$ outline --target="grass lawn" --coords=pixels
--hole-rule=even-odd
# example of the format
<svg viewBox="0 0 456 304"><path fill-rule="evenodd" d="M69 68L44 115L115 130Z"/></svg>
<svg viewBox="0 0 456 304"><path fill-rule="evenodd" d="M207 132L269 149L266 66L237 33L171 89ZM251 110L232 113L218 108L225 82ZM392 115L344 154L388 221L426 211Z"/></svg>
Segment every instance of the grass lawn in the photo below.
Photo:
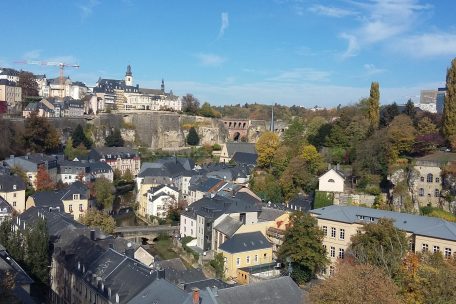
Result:
<svg viewBox="0 0 456 304"><path fill-rule="evenodd" d="M153 247L161 259L165 260L169 259L178 258L179 256L171 249L173 246L172 240L169 238L165 239L161 239L156 242L153 246Z"/></svg>

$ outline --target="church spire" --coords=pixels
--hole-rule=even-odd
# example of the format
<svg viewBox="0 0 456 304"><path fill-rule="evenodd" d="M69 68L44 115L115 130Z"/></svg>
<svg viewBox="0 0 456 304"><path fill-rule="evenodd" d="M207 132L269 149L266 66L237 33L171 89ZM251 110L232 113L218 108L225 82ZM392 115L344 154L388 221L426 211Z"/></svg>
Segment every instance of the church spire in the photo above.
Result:
<svg viewBox="0 0 456 304"><path fill-rule="evenodd" d="M165 88L164 79L162 79L161 85L161 89L162 93L165 93Z"/></svg>
<svg viewBox="0 0 456 304"><path fill-rule="evenodd" d="M125 76L132 76L131 67L132 66L128 65L127 68Z"/></svg>

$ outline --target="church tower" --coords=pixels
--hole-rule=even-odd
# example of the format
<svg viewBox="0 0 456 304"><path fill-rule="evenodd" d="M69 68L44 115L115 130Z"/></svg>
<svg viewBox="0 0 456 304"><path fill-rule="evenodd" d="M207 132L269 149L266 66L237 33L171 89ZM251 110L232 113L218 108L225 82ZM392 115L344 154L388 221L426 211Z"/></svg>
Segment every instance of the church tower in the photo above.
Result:
<svg viewBox="0 0 456 304"><path fill-rule="evenodd" d="M164 93L165 93L165 88L164 79L162 79L161 88L161 92Z"/></svg>
<svg viewBox="0 0 456 304"><path fill-rule="evenodd" d="M128 64L127 69L125 76L125 82L126 86L133 86L133 79L131 70L131 66L129 65Z"/></svg>

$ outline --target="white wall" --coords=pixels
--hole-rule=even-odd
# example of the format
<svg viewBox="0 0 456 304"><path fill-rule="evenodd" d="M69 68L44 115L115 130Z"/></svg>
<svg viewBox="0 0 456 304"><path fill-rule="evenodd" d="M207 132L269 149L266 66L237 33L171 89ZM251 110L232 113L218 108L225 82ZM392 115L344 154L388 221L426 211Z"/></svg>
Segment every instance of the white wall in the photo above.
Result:
<svg viewBox="0 0 456 304"><path fill-rule="evenodd" d="M335 170L331 169L319 178L319 191L334 192L344 192L344 178L341 177Z"/></svg>

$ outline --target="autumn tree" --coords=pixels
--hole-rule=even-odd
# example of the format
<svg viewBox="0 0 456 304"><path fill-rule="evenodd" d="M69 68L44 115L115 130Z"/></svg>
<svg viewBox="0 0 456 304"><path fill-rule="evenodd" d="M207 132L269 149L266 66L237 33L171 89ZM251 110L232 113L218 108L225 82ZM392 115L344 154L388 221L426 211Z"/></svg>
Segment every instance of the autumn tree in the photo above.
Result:
<svg viewBox="0 0 456 304"><path fill-rule="evenodd" d="M392 220L383 218L374 223L368 223L363 226L362 233L358 234L352 236L349 251L354 257L356 262L363 264L371 264L382 268L385 273L392 278L395 278L399 273L403 257L404 257L408 250L408 241L406 233L396 228Z"/></svg>
<svg viewBox="0 0 456 304"><path fill-rule="evenodd" d="M295 196L298 193L302 191L306 193L310 193L316 188L318 180L316 176L312 174L310 169L308 165L302 156L297 156L292 158L289 163L279 180L279 184L281 188L286 200L288 200Z"/></svg>
<svg viewBox="0 0 456 304"><path fill-rule="evenodd" d="M283 243L279 250L279 256L283 262L290 258L293 269L292 278L300 284L308 281L313 278L325 268L329 261L326 255L326 251L323 247L322 243L324 235L322 230L318 227L316 219L307 213L300 212L296 212L290 215L290 226L286 231Z"/></svg>
<svg viewBox="0 0 456 304"><path fill-rule="evenodd" d="M12 155L18 155L23 154L23 144L21 140L22 136L22 131L15 125L9 120L4 119L0 119L0 142L3 144L0 144L0 159L5 159Z"/></svg>
<svg viewBox="0 0 456 304"><path fill-rule="evenodd" d="M51 178L48 172L45 167L41 165L42 166L38 166L38 168L34 183L35 189L37 191L46 191L53 190L55 187L55 183Z"/></svg>
<svg viewBox="0 0 456 304"><path fill-rule="evenodd" d="M95 180L94 186L94 190L96 199L98 205L103 207L105 209L111 208L113 203L114 198L113 194L115 190L113 184L109 180L104 177L100 177Z"/></svg>
<svg viewBox="0 0 456 304"><path fill-rule="evenodd" d="M411 151L415 140L416 131L412 121L409 116L403 115L399 115L392 121L387 130L387 137L390 144L390 157L393 161L400 155L407 153Z"/></svg>
<svg viewBox="0 0 456 304"><path fill-rule="evenodd" d="M354 304L363 303L390 304L397 304L402 303L399 289L392 280L392 279L385 274L382 269L376 266L368 264L359 264L342 263L338 264L334 275L311 288L309 295L312 304L329 304L350 303Z"/></svg>
<svg viewBox="0 0 456 304"><path fill-rule="evenodd" d="M399 111L399 109L396 103L395 101L393 104L384 106L380 112L380 125L383 126L388 126L393 119L400 114Z"/></svg>
<svg viewBox="0 0 456 304"><path fill-rule="evenodd" d="M204 102L199 111L198 110L199 115L206 117L220 118L221 117L221 113L214 109L208 102Z"/></svg>
<svg viewBox="0 0 456 304"><path fill-rule="evenodd" d="M198 112L200 104L199 100L191 94L186 94L186 95L182 97L182 106L183 112L188 113L186 114L196 115L199 113Z"/></svg>
<svg viewBox="0 0 456 304"><path fill-rule="evenodd" d="M314 146L309 144L302 147L301 153L300 157L301 156L306 163L308 168L312 174L319 174L323 170L325 165L322 157Z"/></svg>
<svg viewBox="0 0 456 304"><path fill-rule="evenodd" d="M250 189L258 195L262 199L267 202L271 202L274 203L279 204L283 203L282 189L277 180L272 174L266 173L261 174L255 173L253 177L250 181Z"/></svg>
<svg viewBox="0 0 456 304"><path fill-rule="evenodd" d="M295 153L306 141L306 129L304 124L301 119L297 118L294 118L288 127L289 128L285 130L283 138L283 145L288 147L294 151Z"/></svg>
<svg viewBox="0 0 456 304"><path fill-rule="evenodd" d="M371 84L369 101L368 116L371 126L372 129L377 129L379 125L380 116L380 100L379 83L377 82L372 82Z"/></svg>
<svg viewBox="0 0 456 304"><path fill-rule="evenodd" d="M84 225L86 225L90 227L97 228L101 229L104 233L111 234L113 233L116 226L115 220L110 216L100 211L94 209L90 209L82 216L81 221Z"/></svg>
<svg viewBox="0 0 456 304"><path fill-rule="evenodd" d="M412 100L410 98L407 102L403 113L408 116L412 119L414 119L416 115L416 111L415 106Z"/></svg>
<svg viewBox="0 0 456 304"><path fill-rule="evenodd" d="M38 85L33 74L29 72L23 71L22 70L19 74L19 78L18 85L22 90L22 98L23 102L27 97L33 97L38 96Z"/></svg>
<svg viewBox="0 0 456 304"><path fill-rule="evenodd" d="M124 145L124 141L121 135L121 133L119 129L117 128L115 128L113 132L105 138L105 146L110 147L123 147Z"/></svg>
<svg viewBox="0 0 456 304"><path fill-rule="evenodd" d="M191 127L187 136L187 138L186 140L188 145L194 146L198 145L200 140L199 137L198 133L197 133L195 128L193 127Z"/></svg>
<svg viewBox="0 0 456 304"><path fill-rule="evenodd" d="M37 116L37 113L32 113L29 117L25 119L25 130L23 136L25 146L25 150L36 153L47 152L54 152L58 149L59 143L59 136L56 129L52 126L46 118Z"/></svg>
<svg viewBox="0 0 456 304"><path fill-rule="evenodd" d="M437 132L438 132L437 126L435 125L429 117L424 117L418 121L417 130L418 134L420 135L424 135L433 134Z"/></svg>
<svg viewBox="0 0 456 304"><path fill-rule="evenodd" d="M272 132L266 132L261 135L256 144L256 149L258 154L257 163L260 167L266 168L270 168L272 164L274 156L280 144L278 135Z"/></svg>
<svg viewBox="0 0 456 304"><path fill-rule="evenodd" d="M447 93L445 97L444 107L443 114L443 121L442 130L444 135L448 140L452 136L456 135L456 58L451 61L451 67L447 71L446 81Z"/></svg>

